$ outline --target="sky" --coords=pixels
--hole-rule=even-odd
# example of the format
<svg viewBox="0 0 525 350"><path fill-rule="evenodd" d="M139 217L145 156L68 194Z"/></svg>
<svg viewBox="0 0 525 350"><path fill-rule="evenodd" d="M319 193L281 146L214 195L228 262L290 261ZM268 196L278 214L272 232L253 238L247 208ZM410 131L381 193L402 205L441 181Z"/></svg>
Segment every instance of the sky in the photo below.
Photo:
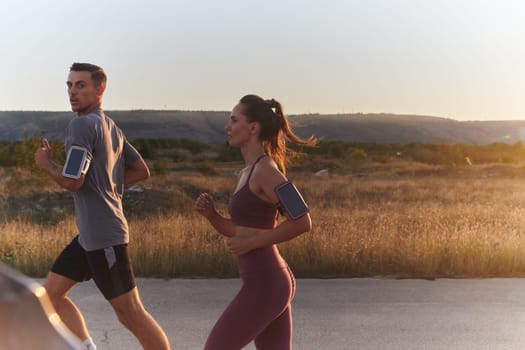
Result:
<svg viewBox="0 0 525 350"><path fill-rule="evenodd" d="M288 114L390 113L438 116L458 120L525 120L525 2L517 0L260 0L101 0L81 1L59 0L1 0L0 5L0 59L1 65L0 110L69 110L65 84L70 65L74 62L89 62L102 66L109 77L103 105L106 110L152 109L229 111L243 95L253 93L280 101Z"/></svg>

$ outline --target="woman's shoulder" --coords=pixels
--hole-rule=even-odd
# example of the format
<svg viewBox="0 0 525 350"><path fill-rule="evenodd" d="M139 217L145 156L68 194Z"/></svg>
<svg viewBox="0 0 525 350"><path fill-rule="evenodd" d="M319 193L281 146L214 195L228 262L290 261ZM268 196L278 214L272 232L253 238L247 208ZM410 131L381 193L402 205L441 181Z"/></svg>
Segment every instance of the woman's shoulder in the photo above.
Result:
<svg viewBox="0 0 525 350"><path fill-rule="evenodd" d="M253 172L253 176L257 178L260 182L264 182L269 181L273 182L277 180L286 181L286 177L284 175L279 169L275 161L271 157L267 156L261 159L257 164Z"/></svg>
<svg viewBox="0 0 525 350"><path fill-rule="evenodd" d="M260 169L262 171L267 171L271 172L276 171L280 172L276 163L270 156L263 156L257 164L256 169Z"/></svg>

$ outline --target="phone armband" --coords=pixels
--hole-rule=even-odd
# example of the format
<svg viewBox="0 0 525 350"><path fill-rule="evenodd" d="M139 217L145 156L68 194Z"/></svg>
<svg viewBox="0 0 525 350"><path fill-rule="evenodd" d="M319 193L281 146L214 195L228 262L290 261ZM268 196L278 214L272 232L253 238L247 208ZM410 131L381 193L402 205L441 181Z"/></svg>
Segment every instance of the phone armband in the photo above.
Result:
<svg viewBox="0 0 525 350"><path fill-rule="evenodd" d="M291 219L295 220L303 216L309 212L308 206L299 192L293 183L288 181L279 185L275 188L275 192L279 200L278 207L281 212L285 212L289 215Z"/></svg>
<svg viewBox="0 0 525 350"><path fill-rule="evenodd" d="M65 177L75 179L80 179L81 175L86 173L89 167L90 163L88 156L88 151L86 148L74 145L69 148L66 160L66 162L63 168L62 175Z"/></svg>

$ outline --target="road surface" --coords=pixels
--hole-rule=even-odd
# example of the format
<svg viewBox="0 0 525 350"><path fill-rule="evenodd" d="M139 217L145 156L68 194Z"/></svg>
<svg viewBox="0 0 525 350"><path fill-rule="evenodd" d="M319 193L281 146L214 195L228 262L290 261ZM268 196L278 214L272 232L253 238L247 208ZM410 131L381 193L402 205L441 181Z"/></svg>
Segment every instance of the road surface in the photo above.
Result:
<svg viewBox="0 0 525 350"><path fill-rule="evenodd" d="M298 279L296 296L293 303L294 323L294 350L382 349L507 349L522 349L525 345L525 279L438 279L434 281L410 279L357 278L353 279ZM174 349L202 349L207 334L222 311L233 297L240 286L240 279L147 279L139 278L138 283L139 291L146 308L164 328ZM138 342L117 320L109 306L91 281L81 284L70 294L84 314L92 336L100 350L140 349ZM245 349L254 349L252 344Z"/></svg>

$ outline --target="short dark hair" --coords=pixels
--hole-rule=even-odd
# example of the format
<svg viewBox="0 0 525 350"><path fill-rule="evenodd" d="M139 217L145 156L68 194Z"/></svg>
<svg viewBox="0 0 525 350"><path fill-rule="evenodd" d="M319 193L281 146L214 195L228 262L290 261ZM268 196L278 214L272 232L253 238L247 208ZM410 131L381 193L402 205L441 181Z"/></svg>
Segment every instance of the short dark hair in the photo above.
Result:
<svg viewBox="0 0 525 350"><path fill-rule="evenodd" d="M91 77L96 87L103 86L105 87L107 79L107 77L104 71L101 67L88 63L80 63L74 62L70 68L70 72L75 71L75 72L82 71L86 71L91 73Z"/></svg>

